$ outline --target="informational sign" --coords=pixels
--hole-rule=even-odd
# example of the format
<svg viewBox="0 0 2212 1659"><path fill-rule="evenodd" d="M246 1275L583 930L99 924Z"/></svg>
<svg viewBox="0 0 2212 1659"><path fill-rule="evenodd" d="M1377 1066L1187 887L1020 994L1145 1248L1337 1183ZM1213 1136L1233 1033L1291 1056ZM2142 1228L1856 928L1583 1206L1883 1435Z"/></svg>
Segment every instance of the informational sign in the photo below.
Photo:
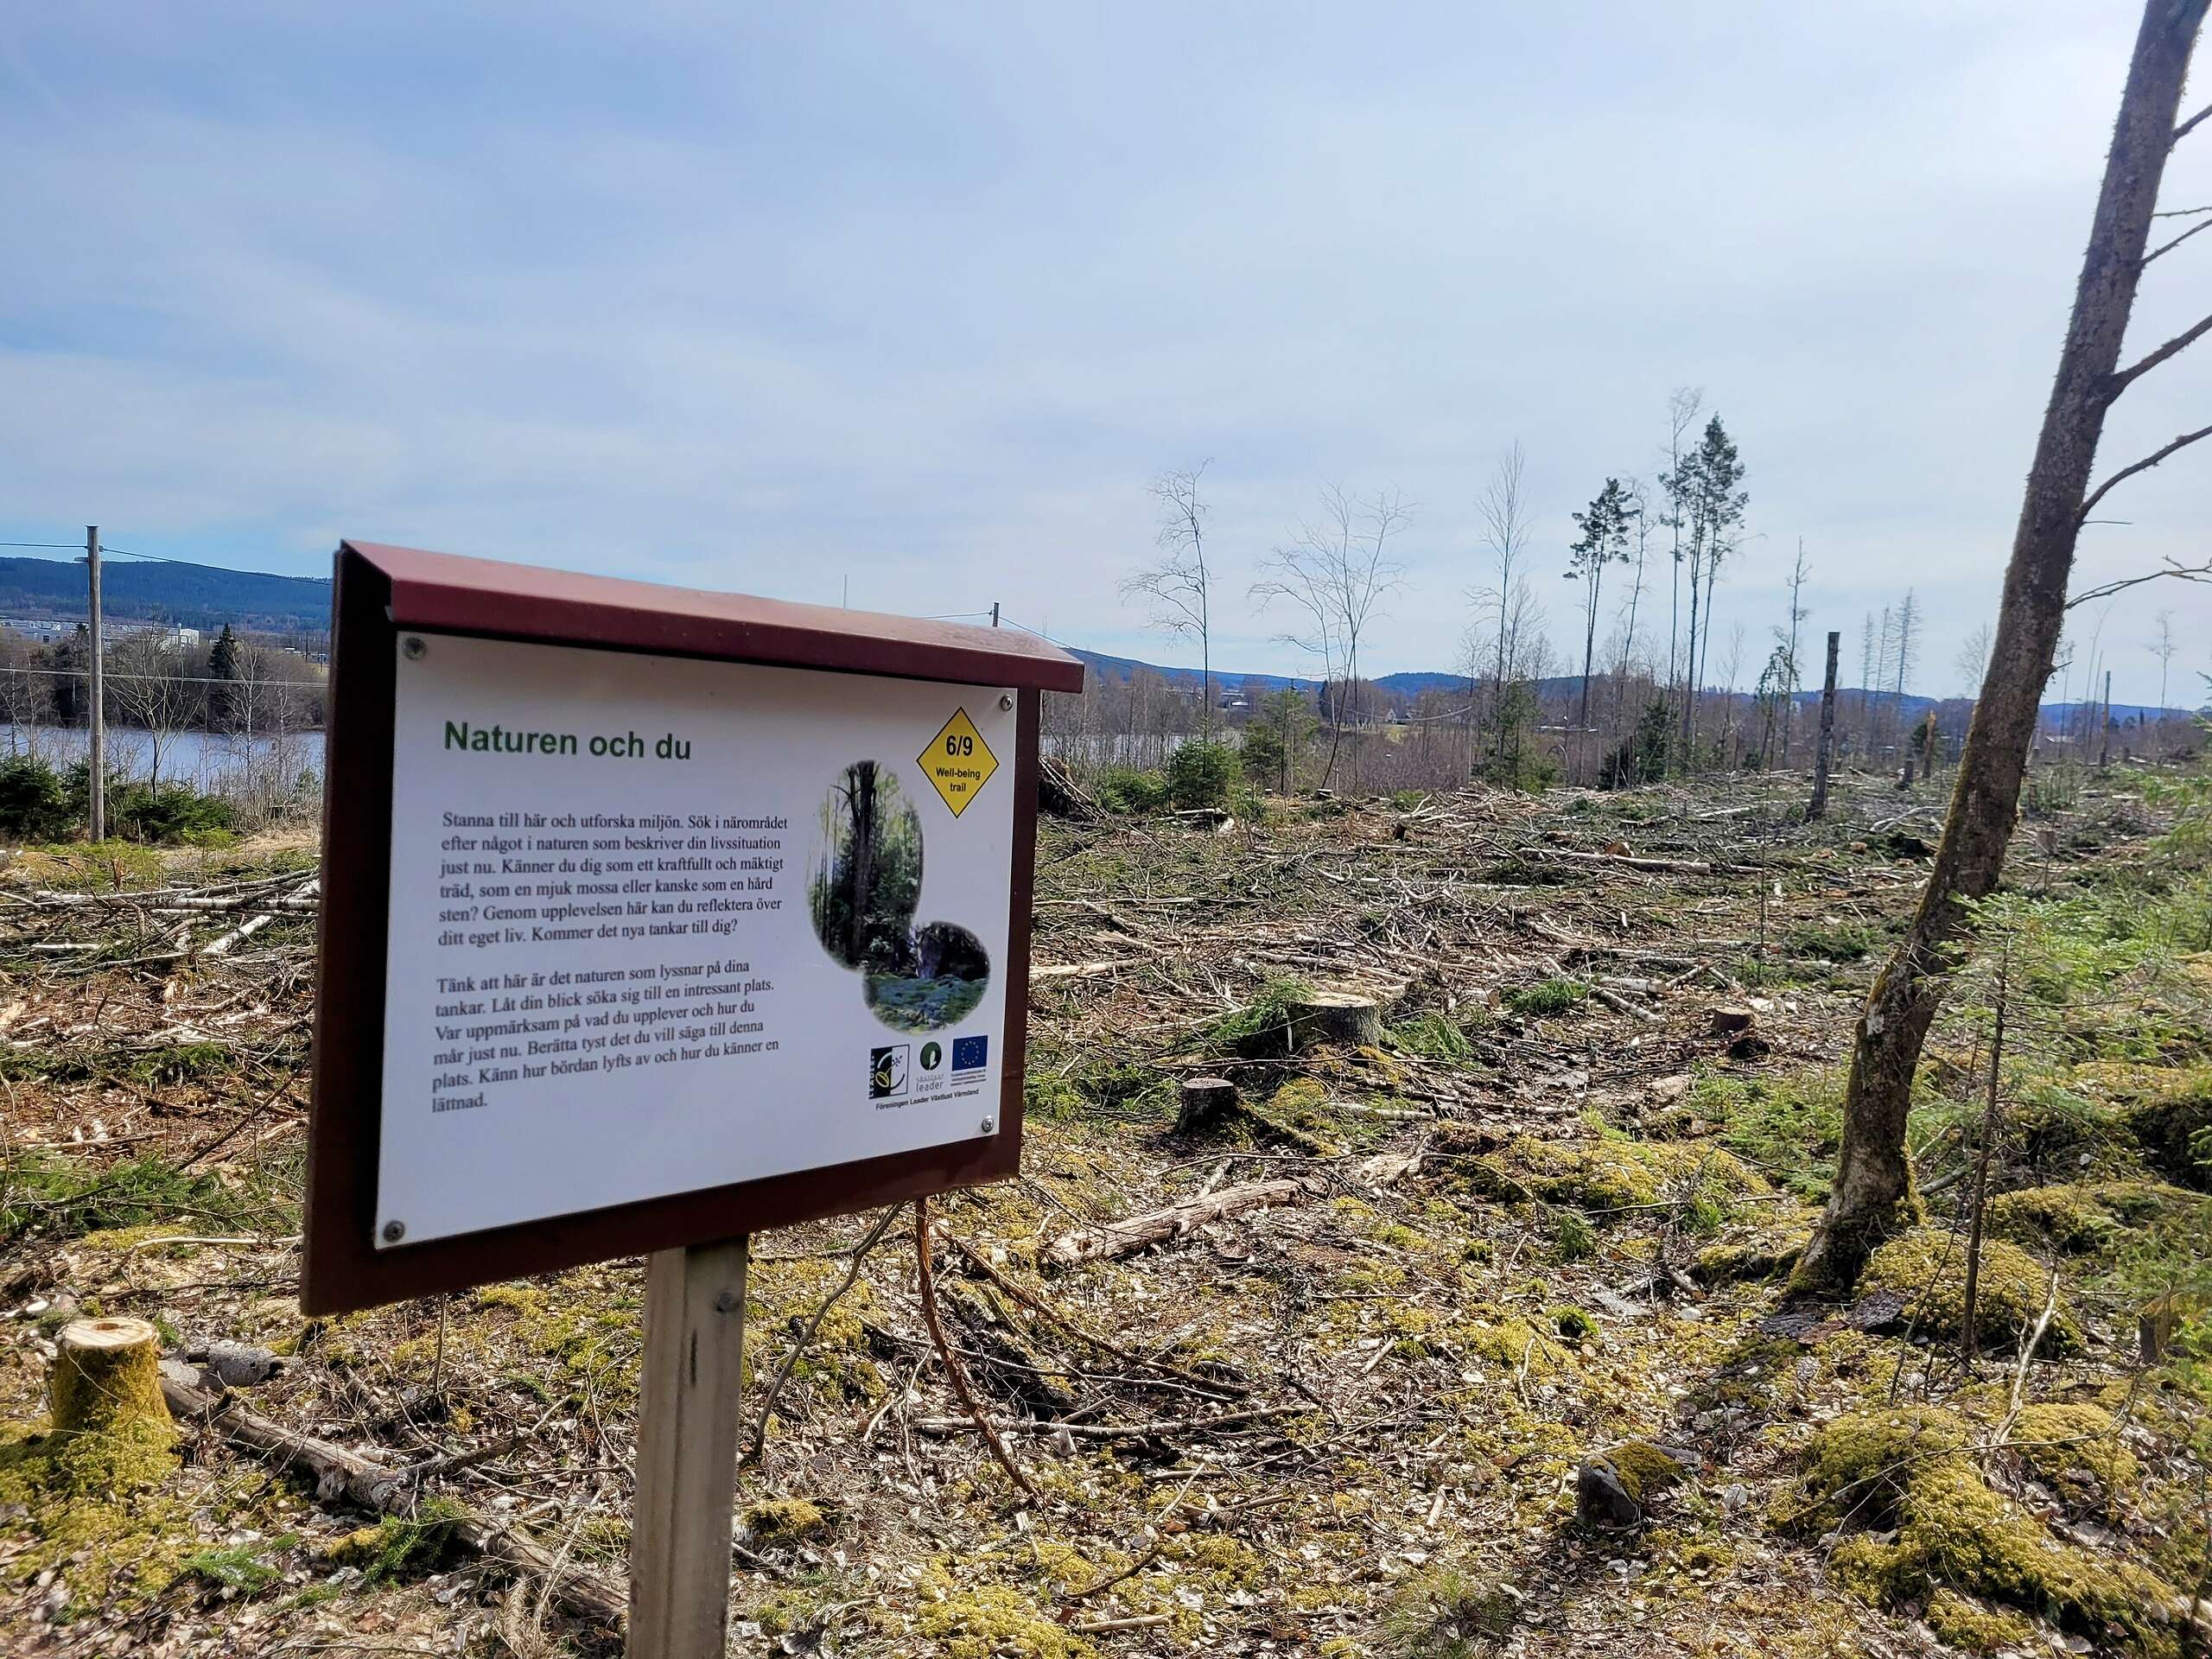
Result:
<svg viewBox="0 0 2212 1659"><path fill-rule="evenodd" d="M324 1313L604 1258L705 1242L1011 1174L1018 1164L1039 692L1081 686L1080 664L1029 636L649 586L349 543L339 556L304 1304Z"/></svg>
<svg viewBox="0 0 2212 1659"><path fill-rule="evenodd" d="M988 995L1007 959L1014 812L991 753L1014 745L1013 690L413 633L397 640L389 938L377 1240L384 1248L995 1134L1004 999Z"/></svg>

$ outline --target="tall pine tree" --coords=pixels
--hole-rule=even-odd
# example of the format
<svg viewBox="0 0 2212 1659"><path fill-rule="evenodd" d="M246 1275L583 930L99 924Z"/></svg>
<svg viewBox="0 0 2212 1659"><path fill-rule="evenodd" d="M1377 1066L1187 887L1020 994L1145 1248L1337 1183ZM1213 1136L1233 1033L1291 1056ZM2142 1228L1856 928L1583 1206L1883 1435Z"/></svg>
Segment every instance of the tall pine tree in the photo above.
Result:
<svg viewBox="0 0 2212 1659"><path fill-rule="evenodd" d="M209 653L208 673L212 681L210 702L213 722L219 729L230 730L235 726L239 698L238 645L231 625L224 624Z"/></svg>
<svg viewBox="0 0 2212 1659"><path fill-rule="evenodd" d="M1586 646L1578 724L1587 728L1590 716L1590 687L1604 566L1609 563L1629 561L1629 536L1641 511L1617 478L1608 478L1599 496L1593 499L1587 511L1571 515L1583 537L1570 545L1569 578L1585 582Z"/></svg>

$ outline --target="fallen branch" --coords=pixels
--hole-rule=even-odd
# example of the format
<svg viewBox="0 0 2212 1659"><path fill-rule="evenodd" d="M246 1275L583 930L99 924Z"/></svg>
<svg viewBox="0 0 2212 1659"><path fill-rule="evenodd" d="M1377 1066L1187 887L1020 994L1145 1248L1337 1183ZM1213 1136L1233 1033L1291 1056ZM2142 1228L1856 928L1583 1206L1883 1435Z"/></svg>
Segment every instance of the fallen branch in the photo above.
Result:
<svg viewBox="0 0 2212 1659"><path fill-rule="evenodd" d="M301 1465L315 1474L317 1499L327 1502L341 1497L378 1515L402 1515L409 1510L419 1471L390 1469L335 1444L291 1430L248 1409L232 1396L201 1388L194 1370L174 1362L162 1363L162 1396L176 1417L212 1428L233 1446L281 1466ZM618 1629L626 1623L627 1597L625 1590L568 1559L518 1527L494 1525L470 1514L455 1522L452 1536L465 1549L547 1583L553 1603L570 1612Z"/></svg>
<svg viewBox="0 0 2212 1659"><path fill-rule="evenodd" d="M1069 1268L1090 1261L1124 1257L1237 1213L1289 1203L1306 1191L1299 1181L1285 1179L1232 1187L1209 1196L1140 1215L1106 1226L1065 1234L1046 1249L1041 1260L1056 1267Z"/></svg>
<svg viewBox="0 0 2212 1659"><path fill-rule="evenodd" d="M915 1199L917 1255L920 1301L926 1327L946 1371L956 1399L969 1414L970 1425L982 1433L988 1446L1019 1489L1033 1500L1040 1498L1036 1487L1012 1457L974 1395L963 1368L944 1334L936 1295L927 1196Z"/></svg>
<svg viewBox="0 0 2212 1659"><path fill-rule="evenodd" d="M1314 1408L1306 1404L1249 1409L1213 1416L1165 1420L1128 1425L1109 1425L1000 1417L988 1420L989 1427L999 1432L1038 1434L1065 1433L1072 1438L1107 1440L1156 1439L1171 1434L1204 1433L1311 1413ZM963 1418L930 1418L915 1420L912 1426L918 1432L940 1437L969 1432L982 1426L982 1421Z"/></svg>

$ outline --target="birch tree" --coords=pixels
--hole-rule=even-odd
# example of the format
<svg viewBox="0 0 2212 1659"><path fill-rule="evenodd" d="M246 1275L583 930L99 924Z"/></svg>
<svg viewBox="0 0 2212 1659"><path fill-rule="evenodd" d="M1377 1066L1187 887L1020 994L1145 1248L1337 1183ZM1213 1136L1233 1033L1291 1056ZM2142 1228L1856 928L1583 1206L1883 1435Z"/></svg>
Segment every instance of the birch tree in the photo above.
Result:
<svg viewBox="0 0 2212 1659"><path fill-rule="evenodd" d="M1210 740L1213 707L1210 662L1210 606L1212 579L1207 563L1205 522L1209 512L1200 490L1206 461L1195 468L1162 473L1148 487L1159 508L1160 520L1155 539L1161 554L1158 562L1128 576L1120 585L1123 599L1141 599L1148 607L1148 626L1168 637L1198 641L1202 662L1200 732L1202 740Z"/></svg>

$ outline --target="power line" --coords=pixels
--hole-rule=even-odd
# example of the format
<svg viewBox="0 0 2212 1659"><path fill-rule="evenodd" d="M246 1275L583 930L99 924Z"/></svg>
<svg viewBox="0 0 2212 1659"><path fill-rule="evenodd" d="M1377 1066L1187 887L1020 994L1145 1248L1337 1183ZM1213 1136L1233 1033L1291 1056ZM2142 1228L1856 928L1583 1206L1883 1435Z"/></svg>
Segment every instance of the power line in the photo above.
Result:
<svg viewBox="0 0 2212 1659"><path fill-rule="evenodd" d="M0 541L0 547L27 549L44 549L67 550L81 553L82 543L53 543L22 541Z"/></svg>

